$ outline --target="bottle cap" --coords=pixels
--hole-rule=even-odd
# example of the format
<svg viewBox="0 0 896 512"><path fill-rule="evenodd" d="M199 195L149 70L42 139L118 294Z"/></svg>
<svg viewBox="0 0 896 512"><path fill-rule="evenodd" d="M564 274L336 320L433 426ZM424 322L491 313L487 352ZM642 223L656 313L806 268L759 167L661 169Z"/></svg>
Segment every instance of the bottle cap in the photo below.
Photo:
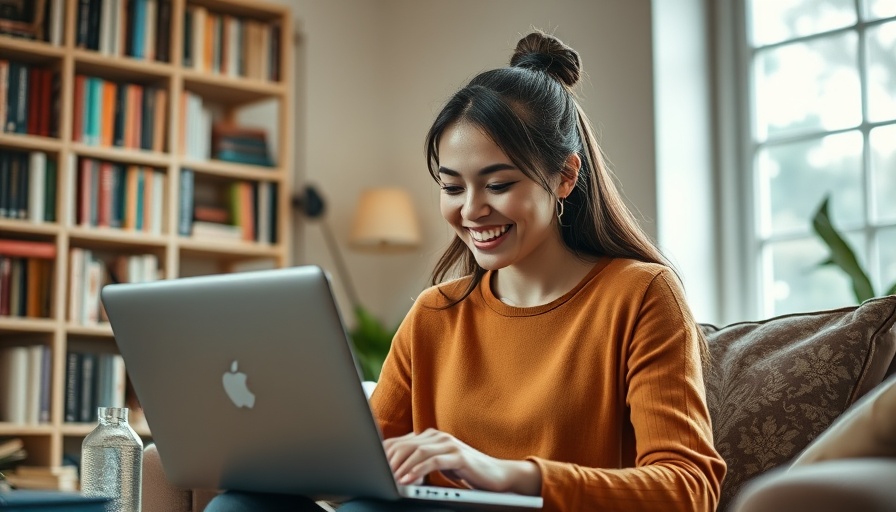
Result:
<svg viewBox="0 0 896 512"><path fill-rule="evenodd" d="M128 415L128 408L110 407L98 407L98 417L110 422L127 421Z"/></svg>

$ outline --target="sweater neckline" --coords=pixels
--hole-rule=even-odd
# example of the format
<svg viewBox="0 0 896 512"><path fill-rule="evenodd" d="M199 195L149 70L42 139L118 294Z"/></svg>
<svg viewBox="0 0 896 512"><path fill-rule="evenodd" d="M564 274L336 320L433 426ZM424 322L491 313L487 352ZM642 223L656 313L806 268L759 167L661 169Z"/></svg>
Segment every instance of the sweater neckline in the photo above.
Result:
<svg viewBox="0 0 896 512"><path fill-rule="evenodd" d="M479 284L479 294L490 309L503 316L513 317L536 316L550 311L566 303L573 297L603 270L613 259L608 257L601 257L583 279L575 286L563 295L552 301L544 304L530 307L520 307L507 304L493 293L491 282L495 271L486 272Z"/></svg>

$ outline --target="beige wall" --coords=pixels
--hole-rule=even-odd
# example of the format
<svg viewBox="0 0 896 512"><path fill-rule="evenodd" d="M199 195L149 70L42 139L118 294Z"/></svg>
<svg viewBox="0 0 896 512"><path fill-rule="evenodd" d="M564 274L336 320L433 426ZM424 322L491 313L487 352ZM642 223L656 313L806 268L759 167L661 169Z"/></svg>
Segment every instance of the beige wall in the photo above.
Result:
<svg viewBox="0 0 896 512"><path fill-rule="evenodd" d="M479 71L505 65L517 40L534 26L552 32L581 52L587 77L579 87L583 107L597 127L603 147L630 203L640 212L647 230L655 235L656 204L650 5L649 0L564 0L549 2L534 0L278 0L293 6L300 33L297 99L297 187L306 182L316 183L329 201L328 221L336 232L363 304L388 322L398 322L410 306L412 298L427 284L429 271L451 236L437 210L438 193L426 170L422 149L423 137L438 109L456 89ZM345 244L355 200L364 186L401 185L411 189L423 228L424 245L414 254L388 256L361 254L349 250ZM296 263L315 263L334 269L318 224L297 222Z"/></svg>

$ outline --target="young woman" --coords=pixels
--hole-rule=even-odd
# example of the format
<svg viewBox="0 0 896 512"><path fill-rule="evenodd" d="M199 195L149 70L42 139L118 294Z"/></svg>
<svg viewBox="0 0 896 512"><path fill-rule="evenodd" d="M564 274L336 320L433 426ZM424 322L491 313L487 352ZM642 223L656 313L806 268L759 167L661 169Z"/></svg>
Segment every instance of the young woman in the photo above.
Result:
<svg viewBox="0 0 896 512"><path fill-rule="evenodd" d="M399 483L426 483L542 496L547 511L714 511L726 465L713 447L702 373L706 349L676 276L627 211L607 170L589 123L571 92L580 75L579 54L555 38L536 31L520 40L509 67L481 73L452 97L436 119L425 140L430 173L441 188L440 211L457 234L433 272L433 287L423 292L398 330L371 402L384 435L386 452ZM397 510L394 505L365 502L348 502L340 511Z"/></svg>

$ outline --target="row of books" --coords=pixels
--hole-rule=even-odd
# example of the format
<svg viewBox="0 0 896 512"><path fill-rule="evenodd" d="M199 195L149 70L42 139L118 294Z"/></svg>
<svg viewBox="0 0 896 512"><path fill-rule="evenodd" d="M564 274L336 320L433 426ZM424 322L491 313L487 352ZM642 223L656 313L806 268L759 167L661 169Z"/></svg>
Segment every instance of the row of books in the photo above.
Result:
<svg viewBox="0 0 896 512"><path fill-rule="evenodd" d="M70 249L70 256L68 318L71 323L82 325L96 325L102 321L108 321L101 303L100 292L105 284L131 282L135 283L155 281L160 278L159 261L158 256L152 254L118 255L108 261L102 259L93 250L78 247Z"/></svg>
<svg viewBox="0 0 896 512"><path fill-rule="evenodd" d="M78 163L78 178L75 220L78 225L85 227L108 227L157 234L161 234L163 221L167 175L162 171L148 167L117 163L90 158L81 158Z"/></svg>
<svg viewBox="0 0 896 512"><path fill-rule="evenodd" d="M170 0L79 0L76 42L78 47L98 51L106 55L127 56L142 59L168 62L170 58L172 12Z"/></svg>
<svg viewBox="0 0 896 512"><path fill-rule="evenodd" d="M38 318L47 318L51 316L51 294L56 253L55 243L46 242L0 238L0 315L7 316Z"/></svg>
<svg viewBox="0 0 896 512"><path fill-rule="evenodd" d="M61 45L64 21L64 10L65 0L8 0L1 3L3 11L0 11L0 34L34 40L47 41L55 45Z"/></svg>
<svg viewBox="0 0 896 512"><path fill-rule="evenodd" d="M51 348L44 344L6 345L0 348L0 421L18 424L34 424L50 422Z"/></svg>
<svg viewBox="0 0 896 512"><path fill-rule="evenodd" d="M272 244L277 242L277 184L270 182L259 182L237 181L226 183L218 181L197 182L195 174L192 170L185 169L181 173L180 189L181 191L178 228L179 235L200 238L210 238L257 242L264 244Z"/></svg>
<svg viewBox="0 0 896 512"><path fill-rule="evenodd" d="M164 151L166 130L165 126L167 103L167 91L163 88L130 83L120 83L96 77L76 75L74 87L73 139L90 145L111 146L158 151Z"/></svg>
<svg viewBox="0 0 896 512"><path fill-rule="evenodd" d="M47 154L40 152L25 152L0 149L0 218L25 219L35 222L56 222L57 186L57 160L47 158Z"/></svg>
<svg viewBox="0 0 896 512"><path fill-rule="evenodd" d="M185 91L181 96L180 106L181 118L180 134L183 134L181 138L181 153L188 159L203 161L209 160L211 153L211 146L213 115L211 108L205 104L201 96L190 91Z"/></svg>
<svg viewBox="0 0 896 512"><path fill-rule="evenodd" d="M0 131L6 132L54 137L58 136L58 128L60 92L60 76L51 69L10 60L2 59L0 63Z"/></svg>
<svg viewBox="0 0 896 512"><path fill-rule="evenodd" d="M0 316L6 316L36 318L51 318L52 305L51 303L54 261L49 259L37 258L13 257L0 255ZM0 244L6 244L8 240L0 240Z"/></svg>
<svg viewBox="0 0 896 512"><path fill-rule="evenodd" d="M214 12L201 5L188 6L185 12L183 60L184 66L229 76L274 81L280 80L281 70L280 60L281 50L281 26L277 23L273 23Z"/></svg>
<svg viewBox="0 0 896 512"><path fill-rule="evenodd" d="M119 354L105 353L69 351L66 356L64 421L69 422L97 422L97 407L125 407L126 375L123 359Z"/></svg>

